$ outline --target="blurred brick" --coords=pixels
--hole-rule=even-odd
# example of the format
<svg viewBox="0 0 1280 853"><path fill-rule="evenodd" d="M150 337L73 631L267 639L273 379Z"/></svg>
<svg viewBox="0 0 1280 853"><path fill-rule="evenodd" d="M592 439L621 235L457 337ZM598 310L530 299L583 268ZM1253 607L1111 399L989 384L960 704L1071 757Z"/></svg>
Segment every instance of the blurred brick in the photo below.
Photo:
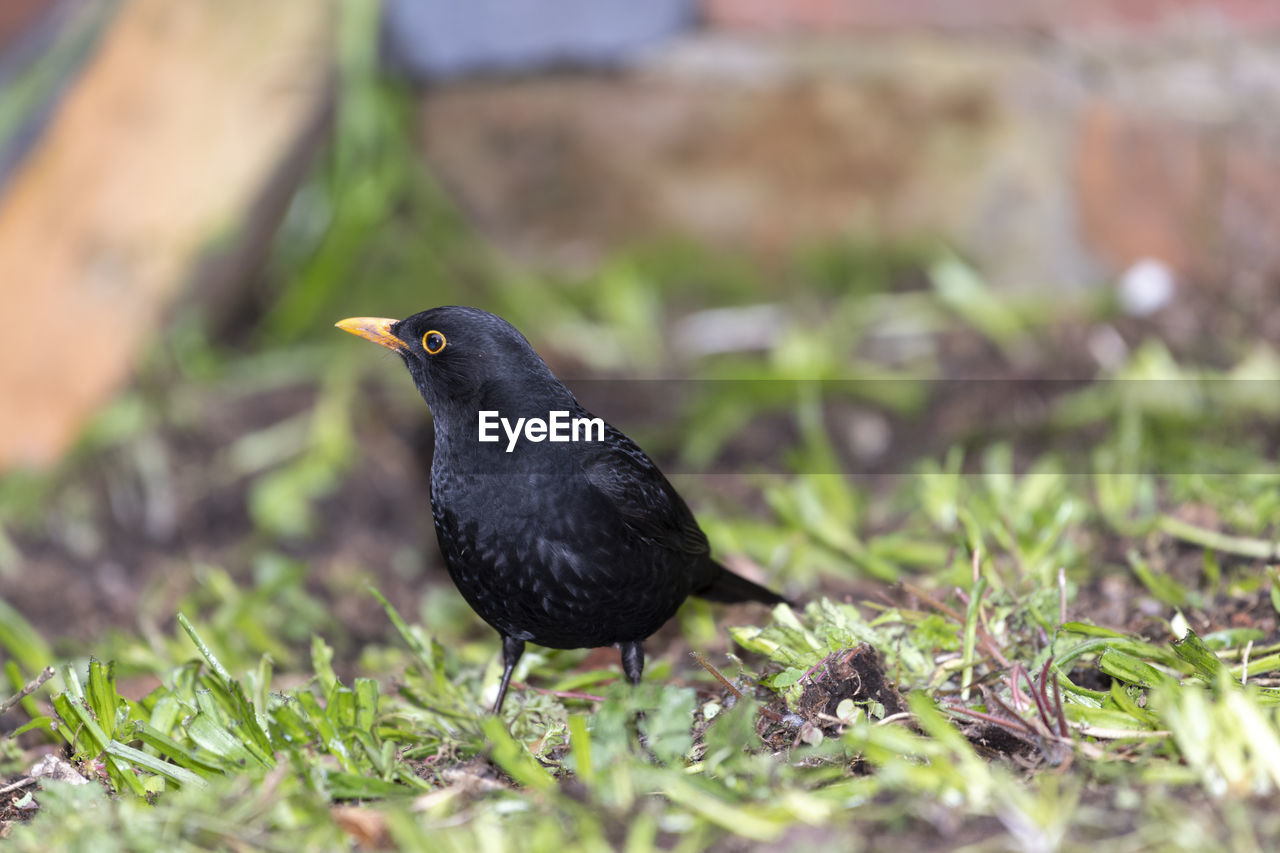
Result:
<svg viewBox="0 0 1280 853"><path fill-rule="evenodd" d="M0 54L15 41L18 37L42 15L55 5L55 0L3 0L0 4Z"/></svg>
<svg viewBox="0 0 1280 853"><path fill-rule="evenodd" d="M1184 273L1211 248L1214 218L1211 181L1206 154L1206 133L1188 122L1141 115L1113 103L1099 100L1087 105L1082 116L1074 153L1079 228L1087 245L1104 258L1112 269L1124 269L1141 258L1155 258Z"/></svg>
<svg viewBox="0 0 1280 853"><path fill-rule="evenodd" d="M1054 20L1073 27L1102 27L1141 30L1192 21L1214 21L1231 25L1242 31L1274 30L1280 27L1280 4L1272 0L1086 0L1082 2L1057 4L1063 10L1061 19L1055 15Z"/></svg>
<svg viewBox="0 0 1280 853"><path fill-rule="evenodd" d="M1090 281L1093 272L1075 244L1058 129L1065 108L1054 103L1053 80L1037 74L1027 53L990 51L986 46L933 42L880 45L759 43L701 40L646 72L609 78L568 76L482 81L431 90L422 100L422 144L426 158L478 224L509 251L531 262L586 264L634 241L677 234L769 262L817 242L858 234L887 239L942 238L964 249L996 282L1067 285Z"/></svg>
<svg viewBox="0 0 1280 853"><path fill-rule="evenodd" d="M869 218L880 221L907 217L905 199L920 192L927 166L918 160L922 146L948 132L944 113L972 115L963 133L981 133L987 106L909 92L909 86L888 84L857 89L815 80L788 81L765 89L687 81L550 78L534 81L481 83L429 95L423 106L423 138L428 160L462 196L465 206L485 229L516 251L571 260L578 254L596 258L627 242L673 230L770 256L802 240ZM950 183L939 178L934 191L943 192Z"/></svg>
<svg viewBox="0 0 1280 853"><path fill-rule="evenodd" d="M1219 21L1245 31L1280 30L1280 3L1273 0L1077 0L1071 3L1054 0L831 0L705 0L706 19L714 27L744 31L825 31L834 29L857 30L947 30L976 32L1007 31L1087 31L1096 30L1144 32L1165 27Z"/></svg>
<svg viewBox="0 0 1280 853"><path fill-rule="evenodd" d="M1280 272L1280 143L1275 132L1233 132L1225 141L1221 215L1222 235L1220 250L1227 268L1253 274L1274 275Z"/></svg>
<svg viewBox="0 0 1280 853"><path fill-rule="evenodd" d="M558 77L478 81L433 89L422 101L422 145L427 158L481 226L507 249L534 263L589 264L614 249L653 236L680 235L768 261L817 242L854 234L886 239L938 239L973 260L996 286L1084 287L1117 276L1142 258L1159 259L1187 281L1242 270L1264 276L1280 273L1280 59L1271 42L1213 31L1133 42L1064 39L1050 52L1036 39L961 39L927 35L705 35L684 41L635 71L610 78ZM806 9L854 8L854 3L803 1L752 7L797 14ZM1166 4L1138 2L1121 10L1136 26L1151 21ZM1080 10L1113 21L1119 8L1094 0ZM1224 4L1242 19L1271 12L1242 2Z"/></svg>
<svg viewBox="0 0 1280 853"><path fill-rule="evenodd" d="M820 31L834 29L922 29L939 28L972 30L1032 27L1044 22L1043 0L1028 2L1010 2L1006 0L968 0L960 4L952 0L791 0L785 3L774 0L705 0L706 17L711 26L739 30L768 31Z"/></svg>

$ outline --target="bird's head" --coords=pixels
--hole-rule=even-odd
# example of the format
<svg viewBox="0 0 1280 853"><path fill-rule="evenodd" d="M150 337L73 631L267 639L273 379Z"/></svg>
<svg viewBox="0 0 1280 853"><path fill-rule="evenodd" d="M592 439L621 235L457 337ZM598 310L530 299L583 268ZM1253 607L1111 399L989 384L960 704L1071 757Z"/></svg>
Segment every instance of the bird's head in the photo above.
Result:
<svg viewBox="0 0 1280 853"><path fill-rule="evenodd" d="M417 387L438 421L454 415L473 416L479 408L524 408L525 401L554 402L563 394L570 396L520 332L500 317L480 309L458 306L445 306L424 311L401 320L365 317L344 319L335 326L397 352L403 359Z"/></svg>

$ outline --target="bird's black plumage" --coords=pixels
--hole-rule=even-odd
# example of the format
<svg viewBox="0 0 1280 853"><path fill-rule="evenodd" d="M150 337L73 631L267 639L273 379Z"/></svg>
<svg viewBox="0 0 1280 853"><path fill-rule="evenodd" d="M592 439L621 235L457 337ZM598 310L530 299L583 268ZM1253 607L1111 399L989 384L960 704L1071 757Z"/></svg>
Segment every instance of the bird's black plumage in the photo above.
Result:
<svg viewBox="0 0 1280 853"><path fill-rule="evenodd" d="M618 645L627 677L637 683L644 663L641 642L665 623L690 594L716 601L783 602L783 597L727 570L711 557L708 542L687 505L647 455L623 433L605 423L603 440L568 441L479 442L479 412L492 410L513 424L517 418L547 418L551 411L567 411L570 418L592 418L514 327L493 314L474 308L453 306L430 309L399 321L363 318L342 321L338 326L399 352L434 418L435 446L431 474L431 504L438 541L451 577L470 606L502 636L505 670L494 711L500 711L512 671L527 641L559 649Z"/></svg>

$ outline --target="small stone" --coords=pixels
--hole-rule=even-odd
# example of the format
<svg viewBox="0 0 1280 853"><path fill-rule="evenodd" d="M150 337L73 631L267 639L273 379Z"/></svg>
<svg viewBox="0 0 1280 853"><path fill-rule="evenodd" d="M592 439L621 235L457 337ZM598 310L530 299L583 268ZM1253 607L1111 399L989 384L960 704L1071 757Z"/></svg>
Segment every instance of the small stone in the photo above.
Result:
<svg viewBox="0 0 1280 853"><path fill-rule="evenodd" d="M1162 261L1152 258L1144 258L1134 264L1122 274L1120 282L1120 304L1125 313L1134 316L1147 316L1167 306L1171 301L1175 291L1175 281L1172 269Z"/></svg>
<svg viewBox="0 0 1280 853"><path fill-rule="evenodd" d="M89 780L79 773L74 766L52 754L46 754L32 766L29 775L38 779L45 779L77 785L88 784Z"/></svg>

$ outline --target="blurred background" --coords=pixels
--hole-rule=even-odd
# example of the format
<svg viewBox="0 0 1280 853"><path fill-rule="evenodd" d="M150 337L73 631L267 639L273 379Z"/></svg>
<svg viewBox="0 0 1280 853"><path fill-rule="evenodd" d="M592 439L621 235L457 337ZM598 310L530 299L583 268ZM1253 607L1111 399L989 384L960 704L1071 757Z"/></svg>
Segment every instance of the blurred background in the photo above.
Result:
<svg viewBox="0 0 1280 853"><path fill-rule="evenodd" d="M1057 570L1097 559L1062 532L1086 513L1068 475L1184 465L1192 452L1177 429L1221 430L1215 448L1240 450L1219 418L1250 438L1274 411L1271 383L1227 399L1163 392L1135 403L1130 380L1277 379L1280 326L1280 5L1259 0L1087 0L1080 2L626 0L272 0L7 0L0 9L0 286L0 602L48 637L78 643L123 627L165 644L175 610L200 614L230 666L269 652L286 666L319 630L347 663L390 628L367 583L438 631L475 638L474 660L492 656L492 638L470 616L441 571L429 515L430 417L397 362L331 327L346 315L402 316L446 302L478 305L511 319L592 409L641 440L691 498L715 544L742 571L785 587L843 593L910 574L967 577L975 506L945 478L980 470L991 476L992 513L1022 576L1051 586ZM1275 508L1269 484L1216 506L1212 482L1186 492L1247 534L1270 530ZM1120 528L1156 505L1159 493L1110 479L1099 511ZM998 491L1031 466L1062 475L1006 514ZM1211 462L1197 449L1197 473L1255 466L1262 456ZM713 635L696 604L685 633Z"/></svg>

